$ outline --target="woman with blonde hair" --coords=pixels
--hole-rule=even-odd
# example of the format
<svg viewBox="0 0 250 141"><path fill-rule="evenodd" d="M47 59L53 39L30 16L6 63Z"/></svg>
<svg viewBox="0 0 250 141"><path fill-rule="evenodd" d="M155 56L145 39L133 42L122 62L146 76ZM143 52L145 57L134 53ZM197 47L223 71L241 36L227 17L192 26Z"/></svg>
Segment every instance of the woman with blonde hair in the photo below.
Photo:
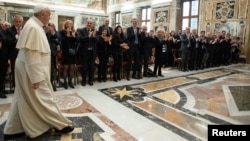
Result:
<svg viewBox="0 0 250 141"><path fill-rule="evenodd" d="M62 56L63 74L64 83L63 87L66 89L68 88L68 84L71 88L74 88L72 81L73 76L76 63L76 51L77 47L76 38L77 35L73 25L73 21L71 20L66 20L64 24L64 29L59 32L59 37L61 44ZM67 79L68 77L68 81L67 83Z"/></svg>

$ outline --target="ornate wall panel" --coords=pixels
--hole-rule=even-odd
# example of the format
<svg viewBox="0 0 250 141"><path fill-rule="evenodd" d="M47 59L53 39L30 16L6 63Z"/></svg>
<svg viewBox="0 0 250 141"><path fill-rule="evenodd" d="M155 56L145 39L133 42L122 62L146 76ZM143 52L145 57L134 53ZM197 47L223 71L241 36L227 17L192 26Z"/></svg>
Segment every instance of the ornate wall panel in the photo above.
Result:
<svg viewBox="0 0 250 141"><path fill-rule="evenodd" d="M42 0L44 1L50 3L48 2L61 4L72 5L82 7L84 7L94 9L103 9L103 0Z"/></svg>
<svg viewBox="0 0 250 141"><path fill-rule="evenodd" d="M207 24L206 22L205 32L211 32L211 23L209 21Z"/></svg>
<svg viewBox="0 0 250 141"><path fill-rule="evenodd" d="M218 20L230 19L235 18L235 1L223 1L225 2L221 2L215 3L215 19Z"/></svg>
<svg viewBox="0 0 250 141"><path fill-rule="evenodd" d="M151 22L152 20L151 24L152 22L152 30L153 28L156 32L158 28L162 28L166 31L168 31L169 27L168 29L170 21L169 20L169 15L170 11L169 7L164 7L162 8L154 8L152 13L152 17Z"/></svg>
<svg viewBox="0 0 250 141"><path fill-rule="evenodd" d="M63 29L63 26L66 20L72 20L74 23L74 17L66 16L60 16L62 15L58 16L58 29L59 31Z"/></svg>
<svg viewBox="0 0 250 141"><path fill-rule="evenodd" d="M80 27L85 27L88 19L93 19L95 21L95 25L96 29L101 25L102 25L105 17L96 16L88 15L82 15L80 25Z"/></svg>
<svg viewBox="0 0 250 141"><path fill-rule="evenodd" d="M236 28L237 22L228 22L224 23L218 22L220 23L215 23L214 33L221 32L223 30L227 32L225 33L230 33L232 35L236 35L236 31L237 33Z"/></svg>
<svg viewBox="0 0 250 141"><path fill-rule="evenodd" d="M242 21L237 22L237 27L236 31L237 29L237 34L236 35L240 37L243 41L245 41L246 27L246 22L242 20Z"/></svg>
<svg viewBox="0 0 250 141"><path fill-rule="evenodd" d="M205 20L208 21L212 20L213 12L213 3L211 2L206 2L205 5Z"/></svg>
<svg viewBox="0 0 250 141"><path fill-rule="evenodd" d="M239 11L238 18L246 18L247 12L247 7L249 0L239 0Z"/></svg>
<svg viewBox="0 0 250 141"><path fill-rule="evenodd" d="M4 9L0 8L0 20L6 20L6 13Z"/></svg>
<svg viewBox="0 0 250 141"><path fill-rule="evenodd" d="M131 22L133 14L134 13L122 13L122 27L127 27L131 26Z"/></svg>

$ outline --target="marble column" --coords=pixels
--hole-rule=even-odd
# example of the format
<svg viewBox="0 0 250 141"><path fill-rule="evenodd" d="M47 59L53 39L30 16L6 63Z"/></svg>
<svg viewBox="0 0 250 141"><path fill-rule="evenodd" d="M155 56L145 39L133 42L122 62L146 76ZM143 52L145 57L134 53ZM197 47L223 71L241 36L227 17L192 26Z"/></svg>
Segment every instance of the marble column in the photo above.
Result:
<svg viewBox="0 0 250 141"><path fill-rule="evenodd" d="M246 63L249 64L250 64L250 26L248 26L247 26L246 31L247 32L245 38L246 38L245 41L244 47L245 45L244 49L246 50L244 50L246 57ZM247 20L248 19L247 21L247 25L249 25L250 23L250 19L248 16ZM249 10L248 11L247 15L250 15L250 10ZM250 4L248 4L248 10L249 8L250 9Z"/></svg>
<svg viewBox="0 0 250 141"><path fill-rule="evenodd" d="M170 13L168 19L169 17L169 31L176 31L178 30L177 19L179 10L180 12L181 10L180 6L181 7L180 3L182 2L179 0L174 0L176 1L172 1L172 5L170 11L169 11Z"/></svg>
<svg viewBox="0 0 250 141"><path fill-rule="evenodd" d="M6 11L4 9L0 8L0 20L2 21L6 21Z"/></svg>
<svg viewBox="0 0 250 141"><path fill-rule="evenodd" d="M115 12L112 12L110 15L110 19L111 27L113 27L114 30L115 28Z"/></svg>

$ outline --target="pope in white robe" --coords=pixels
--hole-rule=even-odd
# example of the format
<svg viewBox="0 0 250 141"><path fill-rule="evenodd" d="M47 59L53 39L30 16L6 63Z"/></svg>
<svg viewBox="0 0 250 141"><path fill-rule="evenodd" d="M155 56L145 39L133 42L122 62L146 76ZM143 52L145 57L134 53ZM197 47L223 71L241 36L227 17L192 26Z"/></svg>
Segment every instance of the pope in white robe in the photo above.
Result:
<svg viewBox="0 0 250 141"><path fill-rule="evenodd" d="M15 134L24 133L29 137L34 138L42 134L52 128L60 130L68 126L71 126L72 122L63 116L58 107L55 101L53 93L53 89L50 82L50 49L43 27L44 23L39 20L36 16L32 16L26 23L22 31L16 46L20 50L15 64L15 83L16 83L14 95L9 114L9 116L5 125L4 132L5 135L11 135ZM38 88L34 88L34 84L39 83ZM49 15L50 17L50 10Z"/></svg>

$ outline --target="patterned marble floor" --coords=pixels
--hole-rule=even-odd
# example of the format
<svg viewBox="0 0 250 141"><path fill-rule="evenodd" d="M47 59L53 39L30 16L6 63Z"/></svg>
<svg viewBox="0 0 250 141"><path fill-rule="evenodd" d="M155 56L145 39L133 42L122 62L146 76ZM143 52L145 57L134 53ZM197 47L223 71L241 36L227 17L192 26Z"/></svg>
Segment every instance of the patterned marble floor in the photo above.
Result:
<svg viewBox="0 0 250 141"><path fill-rule="evenodd" d="M63 90L61 87L55 94L57 98L57 102L62 112L73 121L73 125L77 128L70 134L62 135L49 131L40 137L35 139L31 139L24 137L16 139L16 141L112 141L203 141L207 141L207 126L211 124L250 124L250 65L242 64L235 64L235 65L205 69L203 70L183 72L173 69L163 69L163 73L166 77L157 77L145 78L138 80L133 79L130 81L123 80L118 82L95 83L94 86L87 86L83 87L78 84L75 89ZM0 99L0 140L2 140L2 132L8 113L13 94L8 94L8 99Z"/></svg>

